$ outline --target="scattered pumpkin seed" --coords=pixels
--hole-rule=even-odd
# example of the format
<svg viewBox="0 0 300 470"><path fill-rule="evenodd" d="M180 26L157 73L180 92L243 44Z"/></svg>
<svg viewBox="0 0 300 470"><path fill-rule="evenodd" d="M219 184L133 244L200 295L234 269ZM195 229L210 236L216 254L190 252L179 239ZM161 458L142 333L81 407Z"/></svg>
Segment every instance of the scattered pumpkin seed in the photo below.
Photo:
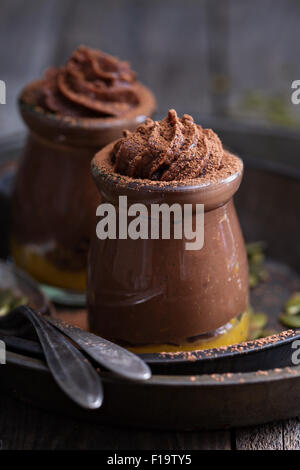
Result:
<svg viewBox="0 0 300 470"><path fill-rule="evenodd" d="M255 312L255 314L251 308L251 310L249 328L249 334L248 339L251 340L255 340L260 338L263 337L263 332L265 331L264 329L267 324L268 320L268 318L266 314L262 312Z"/></svg>
<svg viewBox="0 0 300 470"><path fill-rule="evenodd" d="M262 241L257 241L259 242L255 242L247 243L246 245L246 249L248 257L252 257L254 255L259 254L263 254L266 248L266 242Z"/></svg>
<svg viewBox="0 0 300 470"><path fill-rule="evenodd" d="M266 325L268 321L268 319L267 315L261 312L256 312L250 316L250 327L263 329Z"/></svg>
<svg viewBox="0 0 300 470"><path fill-rule="evenodd" d="M251 263L254 265L256 265L260 266L265 259L265 257L264 253L260 252L256 252L258 253L253 253L251 256Z"/></svg>
<svg viewBox="0 0 300 470"><path fill-rule="evenodd" d="M257 284L258 286L259 281L257 276L250 272L249 273L249 286L250 288L254 288Z"/></svg>
<svg viewBox="0 0 300 470"><path fill-rule="evenodd" d="M285 313L289 315L295 315L300 314L300 292L297 292L291 296L288 300L285 305Z"/></svg>
<svg viewBox="0 0 300 470"><path fill-rule="evenodd" d="M285 313L284 313L279 316L279 318L280 322L284 325L290 328L300 328L300 315L292 315Z"/></svg>
<svg viewBox="0 0 300 470"><path fill-rule="evenodd" d="M27 298L24 296L17 296L12 290L8 289L0 289L0 316L4 316L5 315L11 310L21 305L27 304L28 302Z"/></svg>
<svg viewBox="0 0 300 470"><path fill-rule="evenodd" d="M0 308L0 317L6 315L9 311L9 306L7 305L2 305Z"/></svg>
<svg viewBox="0 0 300 470"><path fill-rule="evenodd" d="M246 246L248 260L249 270L249 284L250 288L254 288L256 286L261 282L267 280L268 274L267 270L264 268L263 264L265 260L264 249L265 251L266 246L265 242L261 241L260 242L248 243Z"/></svg>

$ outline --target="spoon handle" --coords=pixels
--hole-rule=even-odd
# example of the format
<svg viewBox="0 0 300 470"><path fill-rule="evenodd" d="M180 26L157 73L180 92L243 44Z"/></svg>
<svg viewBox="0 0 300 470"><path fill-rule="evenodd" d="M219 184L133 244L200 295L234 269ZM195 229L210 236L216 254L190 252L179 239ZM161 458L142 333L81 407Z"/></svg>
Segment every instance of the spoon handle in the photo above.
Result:
<svg viewBox="0 0 300 470"><path fill-rule="evenodd" d="M99 364L119 375L128 379L137 380L148 380L151 376L151 370L147 364L140 358L126 349L118 345L89 332L83 330L74 326L67 324L56 318L48 318L48 321L67 336L92 358Z"/></svg>
<svg viewBox="0 0 300 470"><path fill-rule="evenodd" d="M84 408L91 409L95 409L101 406L103 399L103 390L99 375L86 358L61 334L54 328L40 315L27 306L23 306L16 309L11 313L25 315L32 324L38 336L49 368L52 373L54 379L60 388L76 403Z"/></svg>

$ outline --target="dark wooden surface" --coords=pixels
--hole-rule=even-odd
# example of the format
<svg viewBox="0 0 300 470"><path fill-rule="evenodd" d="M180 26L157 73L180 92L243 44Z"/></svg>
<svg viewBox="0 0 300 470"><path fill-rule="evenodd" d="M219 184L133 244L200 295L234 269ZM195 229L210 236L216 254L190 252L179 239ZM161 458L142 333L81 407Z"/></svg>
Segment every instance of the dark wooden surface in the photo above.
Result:
<svg viewBox="0 0 300 470"><path fill-rule="evenodd" d="M300 423L298 418L276 423L255 427L228 431L168 432L138 430L131 430L115 427L111 428L77 421L34 408L18 401L6 395L0 395L0 449L9 450L33 449L37 450L54 449L68 450L72 449L93 450L210 450L228 450L232 449L247 450L284 450L300 450Z"/></svg>
<svg viewBox="0 0 300 470"><path fill-rule="evenodd" d="M168 108L174 107L183 112L205 113L259 122L264 125L279 124L298 127L300 122L300 108L290 103L291 81L300 78L299 46L300 34L299 24L300 8L298 0L253 0L247 3L236 0L166 0L162 1L130 0L45 0L2 0L0 19L0 79L5 80L7 87L7 105L0 105L0 136L14 133L23 129L15 104L16 98L23 85L40 75L48 65L62 63L77 45L81 43L96 47L130 61L142 81L153 89L158 99L160 113L165 113ZM179 433L163 432L129 431L81 423L35 409L16 401L11 397L0 395L0 448L5 449L267 449L300 449L300 425L298 419L253 428L228 431Z"/></svg>

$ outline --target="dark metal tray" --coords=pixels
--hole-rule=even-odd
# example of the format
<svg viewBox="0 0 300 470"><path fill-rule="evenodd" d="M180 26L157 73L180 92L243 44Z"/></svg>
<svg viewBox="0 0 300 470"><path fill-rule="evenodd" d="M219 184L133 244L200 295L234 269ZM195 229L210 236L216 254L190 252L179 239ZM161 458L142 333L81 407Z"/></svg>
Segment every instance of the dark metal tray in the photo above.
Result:
<svg viewBox="0 0 300 470"><path fill-rule="evenodd" d="M196 360L188 360L184 355L175 357L150 355L146 357L154 372L153 378L147 383L141 384L126 382L102 371L105 390L105 404L98 412L86 412L73 405L57 388L39 354L39 349L36 343L8 347L7 364L0 367L1 387L13 392L20 398L36 405L59 411L90 420L120 425L179 429L220 428L265 422L289 417L300 414L300 366L280 368L291 356L291 345L295 332L277 337L280 345L276 359L276 369L272 363L274 355L270 354L270 359L261 366L259 356L262 347L256 342L247 343L239 352L232 348L224 348L220 354L227 356L227 365L214 363L214 371L209 360L200 352L196 354ZM208 123L218 131L229 148L239 152L246 162L245 178L236 200L239 215L247 241L266 240L268 247L270 280L253 291L251 301L255 309L267 311L272 326L280 330L277 318L286 298L294 291L300 289L300 247L297 242L300 228L299 208L300 190L300 176L296 167L292 170L300 145L300 139L291 134L278 134L241 126L235 130L229 123ZM9 171L6 170L0 202L0 227L9 227L9 192L10 180ZM8 161L17 157L20 146L17 140L0 148L0 157ZM1 230L1 255L7 250L7 232ZM271 351L274 346L274 338L270 337L263 346ZM257 154L249 154L249 149L259 149ZM271 168L272 156L276 162Z"/></svg>

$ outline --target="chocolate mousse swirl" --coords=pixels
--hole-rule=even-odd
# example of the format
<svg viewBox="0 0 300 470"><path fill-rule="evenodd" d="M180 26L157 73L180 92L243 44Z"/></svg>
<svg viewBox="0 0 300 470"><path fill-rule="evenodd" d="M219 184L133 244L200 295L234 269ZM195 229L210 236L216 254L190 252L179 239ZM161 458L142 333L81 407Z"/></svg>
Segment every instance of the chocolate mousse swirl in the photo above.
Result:
<svg viewBox="0 0 300 470"><path fill-rule="evenodd" d="M51 68L47 70L41 83L40 96L40 105L49 111L60 115L86 117L96 117L107 116L116 117L124 115L132 108L139 104L139 99L135 88L136 84L136 76L127 62L122 62L115 58L100 51L91 49L85 46L81 46L76 49L66 65L57 69Z"/></svg>
<svg viewBox="0 0 300 470"><path fill-rule="evenodd" d="M216 134L210 129L204 129L195 123L192 117L184 114L181 120L175 110L170 110L166 118L161 121L155 121L148 119L132 133L127 131L124 138L120 139L114 146L111 157L116 172L131 177L163 181L182 180L200 177L207 171L216 171L222 166L223 150L222 143Z"/></svg>

